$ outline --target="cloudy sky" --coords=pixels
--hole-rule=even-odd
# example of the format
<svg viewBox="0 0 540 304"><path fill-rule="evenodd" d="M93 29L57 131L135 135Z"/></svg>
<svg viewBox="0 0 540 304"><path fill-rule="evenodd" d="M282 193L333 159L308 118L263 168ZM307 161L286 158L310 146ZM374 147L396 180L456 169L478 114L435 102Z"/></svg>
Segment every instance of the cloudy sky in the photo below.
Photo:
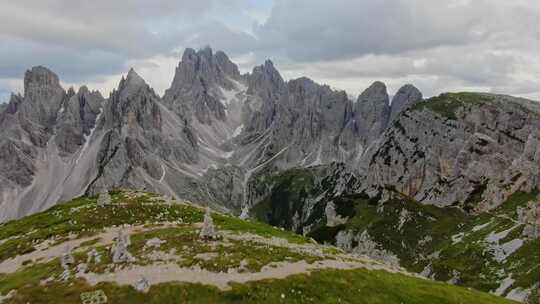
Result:
<svg viewBox="0 0 540 304"><path fill-rule="evenodd" d="M446 91L472 90L511 94L540 100L540 1L536 0L315 0L103 0L84 1L62 0L0 0L0 101L7 101L10 92L21 92L24 71L34 65L45 65L57 73L66 87L87 84L92 88L101 90L106 96L128 69L133 66L160 94L169 86L181 54L186 47L198 48L207 45L223 50L246 72L267 58L272 59L286 80L304 75L356 95L376 79L387 83L391 95L401 84L414 83L427 97Z"/></svg>

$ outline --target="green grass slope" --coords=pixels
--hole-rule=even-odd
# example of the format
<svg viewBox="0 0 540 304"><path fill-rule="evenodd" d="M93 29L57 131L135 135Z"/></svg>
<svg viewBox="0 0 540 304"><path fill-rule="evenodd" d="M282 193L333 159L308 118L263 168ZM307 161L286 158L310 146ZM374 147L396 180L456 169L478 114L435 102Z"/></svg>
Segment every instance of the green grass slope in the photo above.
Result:
<svg viewBox="0 0 540 304"><path fill-rule="evenodd" d="M529 239L521 235L524 225L518 222L517 209L526 206L529 201L537 200L539 192L525 193L518 192L514 194L498 208L490 212L478 215L468 214L457 208L440 208L428 205L423 205L405 196L398 195L381 205L377 199L370 199L362 195L344 196L334 200L338 214L349 218L346 224L336 227L316 226L308 235L320 242L335 243L335 237L340 230L351 230L358 234L366 230L379 247L396 255L399 259L400 265L410 271L424 274L436 280L445 281L451 280L455 284L489 292L498 292L506 297L511 290L524 291L538 285L540 281L540 240ZM503 289L499 289L505 280L508 285Z"/></svg>
<svg viewBox="0 0 540 304"><path fill-rule="evenodd" d="M213 213L212 217L222 237L215 241L204 241L197 236L205 211L190 204L166 201L157 195L125 191L112 193L113 204L105 207L97 206L95 197L82 197L28 217L0 225L0 296L15 291L4 303L81 303L80 293L101 290L108 296L108 303L428 303L514 303L505 299L477 291L417 277L367 259L348 255L333 247L315 244L308 239L261 223L243 221L227 215ZM289 275L234 282L222 286L211 283L191 282L193 278L179 276L151 285L147 291L140 291L119 279L120 273L147 267L161 267L166 263L170 267L208 274L208 282L213 282L214 277L239 276L256 276L289 265L307 265L314 268ZM132 235L128 250L136 258L133 262L117 265L113 264L110 257L111 240L107 239L120 225ZM72 244L74 262L71 270L73 275L64 280L60 263L61 252L52 258L45 256L66 245ZM83 276L74 276L76 265L87 264L86 272L94 275L90 278L109 278L92 283ZM322 262L364 266L339 269L330 267L314 269ZM149 248L147 242L157 237L163 242L158 249ZM92 250L101 255L101 261L88 262L87 257ZM155 252L168 253L173 259L153 257Z"/></svg>

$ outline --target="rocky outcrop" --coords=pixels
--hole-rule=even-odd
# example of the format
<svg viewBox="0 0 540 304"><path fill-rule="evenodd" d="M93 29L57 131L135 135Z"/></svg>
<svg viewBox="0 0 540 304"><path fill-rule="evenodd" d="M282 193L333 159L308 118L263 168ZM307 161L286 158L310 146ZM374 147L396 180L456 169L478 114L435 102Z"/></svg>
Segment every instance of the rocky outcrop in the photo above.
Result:
<svg viewBox="0 0 540 304"><path fill-rule="evenodd" d="M94 128L98 117L101 113L101 109L104 99L99 92L95 91L91 92L83 85L76 94L71 88L68 92L68 98L59 111L58 123L56 125L56 132L55 141L61 152L66 155L76 152L87 140Z"/></svg>
<svg viewBox="0 0 540 304"><path fill-rule="evenodd" d="M392 99L391 106L391 111L389 120L390 122L394 121L397 116L404 110L417 103L423 100L422 94L417 88L410 84L406 84L399 89L396 93Z"/></svg>
<svg viewBox="0 0 540 304"><path fill-rule="evenodd" d="M325 208L326 226L331 227L342 225L346 223L348 219L341 216L337 214L335 204L331 201L329 202L328 202Z"/></svg>
<svg viewBox="0 0 540 304"><path fill-rule="evenodd" d="M375 82L369 87L359 96L357 101L354 106L354 113L355 121L360 133L365 135L363 142L365 147L366 146L378 137L385 129L388 123L391 109L389 103L389 98L385 84L381 82Z"/></svg>
<svg viewBox="0 0 540 304"><path fill-rule="evenodd" d="M540 201L536 200L537 201L532 201L528 202L527 206L517 209L518 222L523 223L525 225L523 230L522 235L531 239L536 239L540 238ZM537 199L540 199L538 196Z"/></svg>
<svg viewBox="0 0 540 304"><path fill-rule="evenodd" d="M189 119L193 115L199 122L210 125L213 119L225 120L225 106L220 100L223 95L220 88L230 91L237 88L235 82L241 78L238 69L223 52L218 52L214 55L211 48L208 47L197 52L192 49L186 49L183 55L180 63L176 69L175 75L170 88L166 91L163 99L165 104L178 114Z"/></svg>
<svg viewBox="0 0 540 304"><path fill-rule="evenodd" d="M502 202L512 191L504 191L519 181L506 181L512 184L507 187L501 187L507 171L518 169L513 163L522 161L529 136L538 129L540 122L538 113L522 104L519 99L497 95L460 93L458 94L446 94L418 104L407 110L386 130L376 145L366 152L360 170L363 174L363 189L369 193L379 193L382 188L389 186L422 202L445 206L458 203L466 209L479 211L493 208ZM527 149L533 151L534 140L531 140Z"/></svg>

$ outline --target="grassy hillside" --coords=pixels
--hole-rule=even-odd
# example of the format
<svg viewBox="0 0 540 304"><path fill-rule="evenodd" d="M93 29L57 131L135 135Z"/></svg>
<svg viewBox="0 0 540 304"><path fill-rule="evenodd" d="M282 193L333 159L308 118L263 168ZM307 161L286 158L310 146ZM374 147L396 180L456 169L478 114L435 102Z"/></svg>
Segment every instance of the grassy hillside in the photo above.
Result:
<svg viewBox="0 0 540 304"><path fill-rule="evenodd" d="M400 265L411 271L424 274L441 281L451 281L455 284L474 288L479 290L497 292L504 296L513 290L518 291L527 290L540 282L540 240L528 239L522 235L523 225L517 221L517 208L526 206L528 202L537 198L538 192L531 193L517 193L512 196L498 208L489 213L478 215L467 214L456 208L441 208L419 204L407 197L398 195L382 205L361 195L340 197L334 201L338 213L349 218L346 224L336 227L328 227L320 225L312 230L309 235L320 242L335 243L335 237L340 230L351 230L357 233L367 231L381 248L397 255Z"/></svg>
<svg viewBox="0 0 540 304"><path fill-rule="evenodd" d="M215 240L202 240L198 234L205 211L195 206L175 201L171 202L153 194L132 192L114 192L112 196L112 205L97 207L96 197L82 197L35 215L0 225L0 295L5 295L12 291L5 303L81 303L80 293L99 290L106 294L109 303L480 303L513 303L507 300L484 293L416 277L398 268L391 268L363 257L351 256L331 246L318 245L303 237L264 224L243 221L223 214L213 213L212 217L221 236ZM132 262L112 263L110 251L119 227L132 239L127 249L133 257ZM74 261L65 270L61 265L60 258L69 245ZM138 283L143 273L150 285L143 290ZM95 254L99 256L99 260L88 258Z"/></svg>

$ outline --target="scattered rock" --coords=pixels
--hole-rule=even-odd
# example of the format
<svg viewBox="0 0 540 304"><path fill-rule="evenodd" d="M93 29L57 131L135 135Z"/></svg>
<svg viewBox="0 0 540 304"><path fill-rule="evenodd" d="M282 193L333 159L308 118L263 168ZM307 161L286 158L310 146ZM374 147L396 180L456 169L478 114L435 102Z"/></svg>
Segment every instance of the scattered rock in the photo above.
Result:
<svg viewBox="0 0 540 304"><path fill-rule="evenodd" d="M136 259L129 253L127 249L130 244L130 239L129 235L122 233L124 232L120 229L117 234L116 241L112 248L113 263L121 263L132 262Z"/></svg>
<svg viewBox="0 0 540 304"><path fill-rule="evenodd" d="M243 207L240 215L239 216L240 219L244 220L248 220L249 218L249 208L247 205Z"/></svg>
<svg viewBox="0 0 540 304"><path fill-rule="evenodd" d="M111 204L112 203L111 198L108 191L107 190L103 190L99 195L97 201L97 205L101 207L103 207Z"/></svg>
<svg viewBox="0 0 540 304"><path fill-rule="evenodd" d="M404 208L403 208L400 213L399 221L398 226L398 231L402 232L402 229L405 223L410 219L410 215L408 210Z"/></svg>
<svg viewBox="0 0 540 304"><path fill-rule="evenodd" d="M522 235L527 237L531 239L536 239L540 238L540 201L533 201L528 203L527 207L523 208L518 208L517 212L518 214L518 221L526 225L523 230Z"/></svg>
<svg viewBox="0 0 540 304"><path fill-rule="evenodd" d="M71 265L75 262L74 258L71 253L71 248L68 246L67 245L65 251L63 254L61 258L61 264L64 269L68 269L70 265Z"/></svg>
<svg viewBox="0 0 540 304"><path fill-rule="evenodd" d="M203 226L202 227L199 234L200 238L204 240L213 240L218 239L218 235L215 228L211 214L210 208L207 207L206 212L204 216Z"/></svg>
<svg viewBox="0 0 540 304"><path fill-rule="evenodd" d="M82 263L78 265L77 264L76 270L77 268L77 273L86 273L88 269L88 265L86 263Z"/></svg>
<svg viewBox="0 0 540 304"><path fill-rule="evenodd" d="M342 249L347 252L350 252L352 249L352 243L354 236L352 231L350 230L340 230L336 236L336 246Z"/></svg>
<svg viewBox="0 0 540 304"><path fill-rule="evenodd" d="M142 276L140 280L136 282L135 286L134 286L136 290L143 292L147 292L149 290L150 286L150 285L147 279L143 276Z"/></svg>
<svg viewBox="0 0 540 304"><path fill-rule="evenodd" d="M156 237L157 238L153 238L146 241L145 246L148 247L158 248L162 245L161 244L166 243L166 241L160 239Z"/></svg>
<svg viewBox="0 0 540 304"><path fill-rule="evenodd" d="M340 217L342 216L338 215L335 209L335 204L331 201L329 202L328 202L325 209L325 213L327 221L326 226L331 227L333 227L341 225L346 223L348 219L348 218Z"/></svg>
<svg viewBox="0 0 540 304"><path fill-rule="evenodd" d="M71 276L71 270L70 272L69 268L65 268L61 275L60 274L59 280L64 282L68 281Z"/></svg>
<svg viewBox="0 0 540 304"><path fill-rule="evenodd" d="M460 272L456 270L452 270L452 278L451 278L446 282L453 285L457 285L459 283L460 279Z"/></svg>
<svg viewBox="0 0 540 304"><path fill-rule="evenodd" d="M89 264L93 262L97 264L101 262L101 257L98 251L95 248L93 249L87 253L87 264Z"/></svg>
<svg viewBox="0 0 540 304"><path fill-rule="evenodd" d="M207 261L211 260L218 257L218 253L214 252L210 252L206 253L200 253L194 256L195 260L196 259Z"/></svg>
<svg viewBox="0 0 540 304"><path fill-rule="evenodd" d="M393 254L383 249L378 249L378 244L371 239L367 231L360 233L355 236L351 230L341 230L336 236L336 246L348 252L358 255L364 255L376 260L383 262L388 265L394 267L399 267L399 259ZM353 247L353 242L357 243L357 247Z"/></svg>

